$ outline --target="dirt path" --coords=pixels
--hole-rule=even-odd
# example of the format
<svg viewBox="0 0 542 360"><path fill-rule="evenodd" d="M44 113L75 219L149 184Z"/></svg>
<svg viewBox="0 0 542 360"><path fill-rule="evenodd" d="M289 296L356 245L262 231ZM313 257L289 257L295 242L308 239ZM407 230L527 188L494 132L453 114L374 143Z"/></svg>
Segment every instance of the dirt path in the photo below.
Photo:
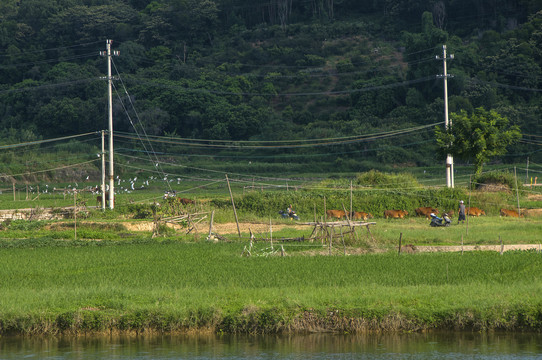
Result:
<svg viewBox="0 0 542 360"><path fill-rule="evenodd" d="M269 224L257 223L245 223L239 223L239 228L242 233L248 233L250 229L254 233L269 233L270 229ZM122 223L128 231L152 231L154 226L152 222L145 221L143 222L128 222ZM213 232L222 235L231 234L235 234L238 232L236 223L225 223L221 224L213 224ZM290 228L298 230L311 230L310 226L296 224L292 222L292 224L272 224L272 230L275 231L281 230L285 228ZM208 223L199 223L197 227L198 232L208 232L209 228ZM179 230L183 227L169 223L166 225Z"/></svg>

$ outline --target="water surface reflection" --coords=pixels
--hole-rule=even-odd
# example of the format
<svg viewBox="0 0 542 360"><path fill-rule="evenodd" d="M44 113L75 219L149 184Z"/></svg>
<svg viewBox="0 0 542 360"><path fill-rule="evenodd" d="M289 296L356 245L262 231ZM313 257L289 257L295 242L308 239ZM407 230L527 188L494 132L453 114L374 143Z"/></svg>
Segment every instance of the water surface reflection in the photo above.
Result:
<svg viewBox="0 0 542 360"><path fill-rule="evenodd" d="M203 335L187 336L173 335L153 336L141 335L137 336L39 337L26 338L22 337L0 337L0 359L34 358L39 359L206 359L346 359L353 358L376 359L496 359L538 359L542 357L542 334L504 334L452 333L445 333L411 334L380 334L346 335L319 334L287 336L257 336Z"/></svg>

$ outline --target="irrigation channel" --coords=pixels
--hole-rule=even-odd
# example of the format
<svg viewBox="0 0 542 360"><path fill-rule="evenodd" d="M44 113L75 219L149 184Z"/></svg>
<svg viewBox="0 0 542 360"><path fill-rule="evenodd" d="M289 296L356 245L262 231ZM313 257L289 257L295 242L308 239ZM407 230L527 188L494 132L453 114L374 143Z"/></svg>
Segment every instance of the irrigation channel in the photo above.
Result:
<svg viewBox="0 0 542 360"><path fill-rule="evenodd" d="M142 359L278 359L346 359L357 358L381 360L388 359L502 359L506 360L525 359L540 359L542 355L542 334L523 333L509 334L495 333L446 332L440 333L339 335L329 334L319 334L288 336L231 336L221 335L165 336L99 337L6 337L0 338L0 359L38 358L47 360L56 359Z"/></svg>

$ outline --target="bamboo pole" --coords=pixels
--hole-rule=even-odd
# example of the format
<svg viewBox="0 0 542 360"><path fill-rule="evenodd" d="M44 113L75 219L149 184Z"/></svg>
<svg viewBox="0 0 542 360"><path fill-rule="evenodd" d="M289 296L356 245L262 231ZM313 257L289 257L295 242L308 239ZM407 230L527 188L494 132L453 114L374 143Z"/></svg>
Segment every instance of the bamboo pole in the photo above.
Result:
<svg viewBox="0 0 542 360"><path fill-rule="evenodd" d="M469 177L469 192L468 207L469 211L467 212L470 214L465 213L466 219L466 236L468 236L469 219L470 215L471 199L472 185L471 174Z"/></svg>
<svg viewBox="0 0 542 360"><path fill-rule="evenodd" d="M326 198L324 195L324 226L322 230L322 242L324 238L324 231L327 235L327 215L326 202Z"/></svg>
<svg viewBox="0 0 542 360"><path fill-rule="evenodd" d="M346 248L343 234L342 229L342 225L340 228L341 237L343 246L343 250L345 257L346 255Z"/></svg>
<svg viewBox="0 0 542 360"><path fill-rule="evenodd" d="M231 189L229 181L227 174L225 174L229 191L232 204L235 218L238 232L239 237L241 237L240 228L235 206L234 200Z"/></svg>
<svg viewBox="0 0 542 360"><path fill-rule="evenodd" d="M329 236L328 253L330 257L331 255L332 240L333 238L334 226L333 226L331 231L329 235L331 236Z"/></svg>
<svg viewBox="0 0 542 360"><path fill-rule="evenodd" d="M352 216L353 212L353 192L352 179L350 182L350 216Z"/></svg>
<svg viewBox="0 0 542 360"><path fill-rule="evenodd" d="M516 181L516 197L518 200L518 217L522 216L521 215L520 209L519 206L519 197L518 182L518 178L516 172L516 168L514 165L514 178Z"/></svg>
<svg viewBox="0 0 542 360"><path fill-rule="evenodd" d="M211 215L209 229L208 237L210 237L212 234L213 225L214 215L214 209L211 213Z"/></svg>
<svg viewBox="0 0 542 360"><path fill-rule="evenodd" d="M271 217L270 219L270 236L271 250L274 251L273 244L273 237L272 226Z"/></svg>
<svg viewBox="0 0 542 360"><path fill-rule="evenodd" d="M77 220L76 216L77 212L76 199L76 191L74 191L74 240L77 240Z"/></svg>

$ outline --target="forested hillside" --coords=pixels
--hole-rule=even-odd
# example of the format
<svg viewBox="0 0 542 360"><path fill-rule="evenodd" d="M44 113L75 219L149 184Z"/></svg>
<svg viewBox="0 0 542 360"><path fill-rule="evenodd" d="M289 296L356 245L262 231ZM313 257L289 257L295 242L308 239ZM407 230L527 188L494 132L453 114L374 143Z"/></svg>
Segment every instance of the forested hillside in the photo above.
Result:
<svg viewBox="0 0 542 360"><path fill-rule="evenodd" d="M437 76L443 74L442 45L455 57L447 62L448 72L454 76L448 80L449 110L470 112L479 107L495 110L520 127L524 137L499 162L520 161L527 157L542 163L542 118L542 0L533 0L207 0L4 0L0 2L0 143L7 144L79 134L107 129L107 62L98 52L105 50L106 39L113 39L112 49L121 51L113 60L113 74L116 78L113 97L114 129L125 136L117 151L142 149L138 139L160 136L191 139L171 146L158 137L152 148L163 153L183 154L185 161L209 159L205 156L238 160L312 163L323 162L341 170L362 170L387 164L426 165L436 162L434 125L444 123L443 80Z"/></svg>

